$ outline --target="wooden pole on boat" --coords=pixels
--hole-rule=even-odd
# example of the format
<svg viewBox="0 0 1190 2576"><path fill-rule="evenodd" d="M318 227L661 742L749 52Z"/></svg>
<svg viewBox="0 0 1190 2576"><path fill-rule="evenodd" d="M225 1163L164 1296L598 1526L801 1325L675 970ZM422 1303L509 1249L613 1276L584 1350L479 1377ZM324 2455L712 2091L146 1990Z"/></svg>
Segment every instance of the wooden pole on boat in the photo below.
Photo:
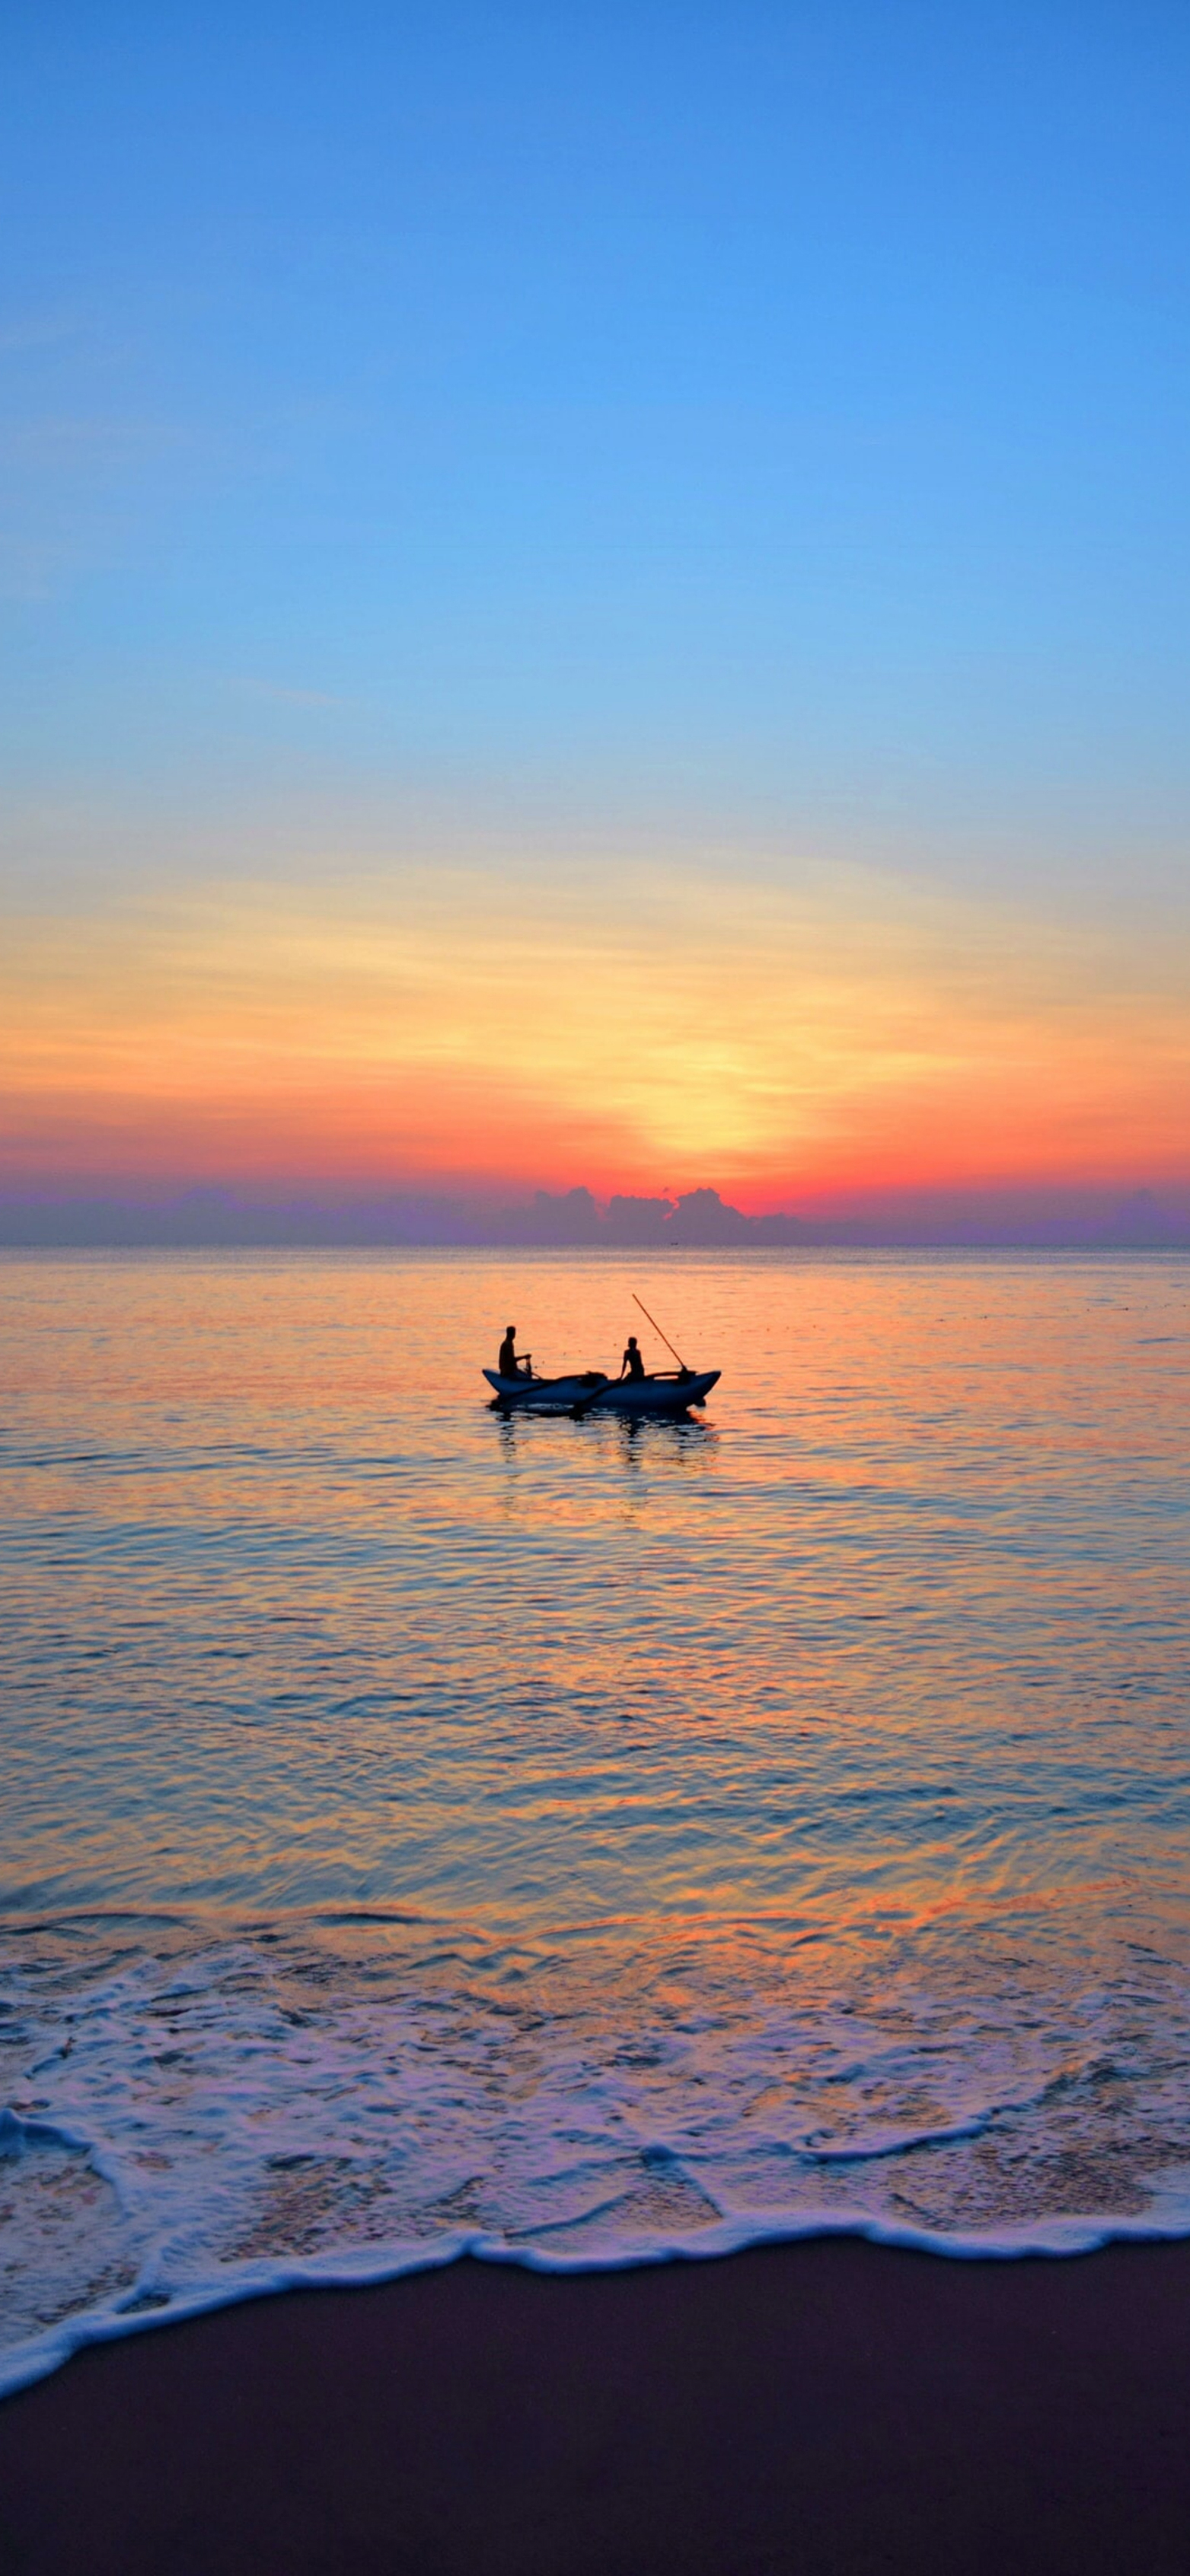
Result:
<svg viewBox="0 0 1190 2576"><path fill-rule="evenodd" d="M687 1372L687 1365L634 1291L633 1299L677 1362L680 1369Z"/></svg>

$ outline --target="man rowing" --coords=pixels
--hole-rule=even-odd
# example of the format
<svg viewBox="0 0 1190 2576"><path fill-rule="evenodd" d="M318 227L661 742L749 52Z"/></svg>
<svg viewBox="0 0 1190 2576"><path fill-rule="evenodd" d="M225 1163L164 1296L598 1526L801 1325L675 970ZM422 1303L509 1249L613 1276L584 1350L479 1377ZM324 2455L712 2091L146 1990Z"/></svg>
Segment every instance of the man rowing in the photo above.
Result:
<svg viewBox="0 0 1190 2576"><path fill-rule="evenodd" d="M620 1378L635 1382L644 1380L646 1374L643 1361L635 1335L630 1334L621 1362Z"/></svg>

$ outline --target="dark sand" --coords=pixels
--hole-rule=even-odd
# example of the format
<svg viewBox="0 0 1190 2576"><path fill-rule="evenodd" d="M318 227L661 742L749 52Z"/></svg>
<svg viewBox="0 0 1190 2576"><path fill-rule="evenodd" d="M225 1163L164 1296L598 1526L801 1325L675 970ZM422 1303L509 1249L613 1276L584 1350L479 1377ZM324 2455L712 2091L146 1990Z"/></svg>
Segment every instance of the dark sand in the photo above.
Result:
<svg viewBox="0 0 1190 2576"><path fill-rule="evenodd" d="M0 2408L0 2567L7 2576L328 2576L773 2576L779 2571L910 2571L919 2576L1190 2572L1190 2246L1117 2248L1076 2260L964 2264L836 2239L624 2274L553 2278L470 2262L373 2290L315 2292L261 2301L95 2350Z"/></svg>

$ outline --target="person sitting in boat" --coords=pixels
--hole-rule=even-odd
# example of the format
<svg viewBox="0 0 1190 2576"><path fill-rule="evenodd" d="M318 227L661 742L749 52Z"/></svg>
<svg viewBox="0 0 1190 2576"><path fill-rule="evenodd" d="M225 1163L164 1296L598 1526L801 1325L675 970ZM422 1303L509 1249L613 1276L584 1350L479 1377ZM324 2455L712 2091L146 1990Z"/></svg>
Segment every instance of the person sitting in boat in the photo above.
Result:
<svg viewBox="0 0 1190 2576"><path fill-rule="evenodd" d="M646 1373L643 1361L635 1335L630 1334L622 1359L620 1375L621 1379L627 1378L634 1382L644 1380Z"/></svg>
<svg viewBox="0 0 1190 2576"><path fill-rule="evenodd" d="M529 1354L522 1360L518 1358L515 1347L516 1325L509 1324L500 1347L498 1362L498 1372L502 1377L527 1378L531 1375L531 1362Z"/></svg>

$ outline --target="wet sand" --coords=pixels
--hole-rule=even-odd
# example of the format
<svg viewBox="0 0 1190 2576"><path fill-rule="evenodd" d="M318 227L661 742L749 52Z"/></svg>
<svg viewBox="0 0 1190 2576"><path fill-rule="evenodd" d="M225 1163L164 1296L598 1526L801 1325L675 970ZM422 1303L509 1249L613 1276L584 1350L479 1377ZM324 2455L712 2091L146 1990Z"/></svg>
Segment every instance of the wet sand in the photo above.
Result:
<svg viewBox="0 0 1190 2576"><path fill-rule="evenodd" d="M1190 2244L1110 2249L1074 2260L963 2263L834 2240L618 2274L555 2278L471 2262L376 2289L286 2294L95 2350L0 2407L0 2563L6 2576L643 2576L991 2575L1162 2576L1190 2568Z"/></svg>

